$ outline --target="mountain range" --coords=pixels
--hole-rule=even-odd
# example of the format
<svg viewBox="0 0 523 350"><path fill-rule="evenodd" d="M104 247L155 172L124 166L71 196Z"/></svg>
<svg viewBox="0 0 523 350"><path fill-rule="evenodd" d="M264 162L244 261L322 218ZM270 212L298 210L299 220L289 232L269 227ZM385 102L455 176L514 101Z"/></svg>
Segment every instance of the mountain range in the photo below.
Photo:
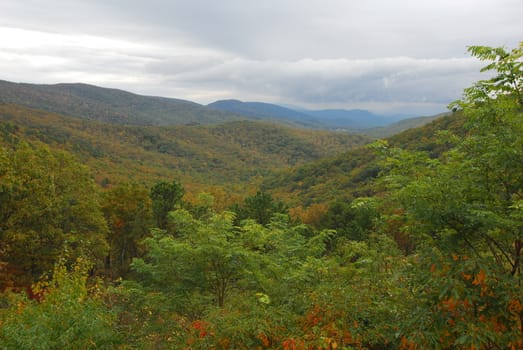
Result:
<svg viewBox="0 0 523 350"><path fill-rule="evenodd" d="M300 128L360 132L377 127L386 127L403 118L404 123L393 127L394 132L421 125L430 121L430 119L420 118L412 119L405 116L385 117L363 110L315 110L293 109L273 104L260 102L244 102L236 100L223 100L214 102L206 106L186 100L161 97L139 95L122 90L99 87L82 83L45 85L41 84L16 83L0 80L0 102L14 104L60 114L115 124L160 126L173 125L216 124L237 120L258 120ZM381 135L390 135L386 130L381 130Z"/></svg>
<svg viewBox="0 0 523 350"><path fill-rule="evenodd" d="M0 147L14 147L21 142L41 144L73 153L80 161L89 167L100 185L132 181L148 183L164 179L179 179L194 193L220 188L226 193L250 193L259 188L275 193L290 203L297 200L307 205L316 202L328 202L335 198L357 195L366 195L365 182L374 177L380 170L370 150L362 146L375 138L397 133L389 142L431 152L441 146L428 142L440 129L462 130L461 125L455 114L406 119L388 126L363 130L368 134L327 130L326 122L305 112L265 103L248 103L237 101L221 101L205 106L188 101L138 95L123 91L79 84L37 85L0 82ZM342 116L350 113L370 117L367 111L331 111L326 112L326 119L347 121ZM225 107L234 107L234 111L218 110ZM428 124L421 128L412 128L422 124Z"/></svg>
<svg viewBox="0 0 523 350"><path fill-rule="evenodd" d="M268 119L273 121L284 120L291 124L301 127L351 131L363 130L375 127L383 127L406 118L407 120L408 116L402 115L390 116L390 117L378 115L366 110L356 109L347 110L342 109L309 110L300 108L294 109L273 104L260 102L244 102L237 100L220 100L207 105L207 107L260 119Z"/></svg>

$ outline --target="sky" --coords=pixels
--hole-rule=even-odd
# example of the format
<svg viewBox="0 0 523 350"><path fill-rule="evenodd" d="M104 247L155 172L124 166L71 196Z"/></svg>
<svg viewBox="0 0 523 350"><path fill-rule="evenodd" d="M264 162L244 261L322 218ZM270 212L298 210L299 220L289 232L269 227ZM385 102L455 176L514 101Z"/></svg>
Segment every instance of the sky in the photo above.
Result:
<svg viewBox="0 0 523 350"><path fill-rule="evenodd" d="M474 45L516 47L523 38L523 0L513 0L215 0L0 0L0 80L46 84L79 82L126 90L134 93L184 99L204 104L223 99L266 102L311 109L367 109L380 114L429 115L445 111L448 103L461 97L462 90L486 75L478 73L483 64L468 55L467 46Z"/></svg>

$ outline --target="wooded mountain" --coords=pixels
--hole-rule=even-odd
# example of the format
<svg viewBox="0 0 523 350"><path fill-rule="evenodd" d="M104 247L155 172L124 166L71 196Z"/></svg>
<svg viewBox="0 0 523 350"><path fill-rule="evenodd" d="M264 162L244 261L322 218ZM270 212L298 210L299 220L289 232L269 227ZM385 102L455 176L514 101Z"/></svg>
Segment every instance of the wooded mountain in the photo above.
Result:
<svg viewBox="0 0 523 350"><path fill-rule="evenodd" d="M0 349L217 349L304 350L308 349L409 350L425 349L458 350L523 349L522 239L523 200L523 43L515 49L470 46L468 52L488 65L481 71L494 71L493 78L478 81L451 105L454 112L425 125L347 152L341 152L366 139L341 133L296 130L256 121L237 121L208 125L144 126L111 124L60 115L16 105L0 104ZM193 188L197 184L209 184L209 188ZM93 172L99 181L103 189L93 181ZM269 176L276 170L284 170L277 176Z"/></svg>
<svg viewBox="0 0 523 350"><path fill-rule="evenodd" d="M0 81L0 102L10 103L60 114L116 124L147 125L211 124L234 120L247 119L238 115L211 109L196 103L184 100L168 98L137 95L123 90L104 88L86 84L68 84L40 85Z"/></svg>
<svg viewBox="0 0 523 350"><path fill-rule="evenodd" d="M288 108L274 104L259 102L244 102L237 100L220 100L207 105L209 107L218 110L225 111L246 116L257 119L274 121L275 122L284 123L300 127L313 128L326 128L322 120L318 120L307 114Z"/></svg>
<svg viewBox="0 0 523 350"><path fill-rule="evenodd" d="M0 80L0 102L14 104L68 116L72 116L114 124L160 126L168 125L215 124L236 120L259 120L299 128L364 132L374 137L384 137L411 127L418 126L430 120L415 118L411 121L407 120L400 124L388 125L403 117L398 116L390 118L376 115L366 110L296 110L273 104L258 102L243 102L236 100L227 100L217 101L206 106L189 101L178 99L139 95L121 90L106 88L85 84L58 84L52 85L17 83ZM380 129L367 131L367 129L381 126Z"/></svg>
<svg viewBox="0 0 523 350"><path fill-rule="evenodd" d="M450 113L442 113L432 116L426 116L410 118L403 119L383 127L378 127L362 130L363 134L376 138L384 138L392 136L406 130L413 128L419 127L427 124L435 120L444 116L448 115Z"/></svg>
<svg viewBox="0 0 523 350"><path fill-rule="evenodd" d="M166 127L151 126L117 125L65 116L15 105L0 104L0 142L15 143L19 141L42 142L54 148L65 149L74 153L93 170L99 182L137 181L151 183L160 179L176 179L185 183L214 185L257 184L261 177L277 169L307 162L338 153L369 142L365 136L331 132L295 129L254 121L236 121L212 125L181 125Z"/></svg>
<svg viewBox="0 0 523 350"><path fill-rule="evenodd" d="M305 113L312 116L316 119L320 120L331 129L346 129L357 130L380 126L385 126L403 118L399 116L393 117L388 117L377 115L367 110L355 109L350 110L338 109L328 109L324 110L307 110Z"/></svg>
<svg viewBox="0 0 523 350"><path fill-rule="evenodd" d="M237 100L219 100L206 106L217 110L226 111L256 119L267 120L278 123L282 123L297 127L311 128L333 130L341 130L355 132L361 132L376 137L385 137L400 132L409 128L423 125L442 115L430 117L418 117L412 118L405 116L398 115L394 116L380 116L366 110L356 109L351 110L337 109L314 110L300 109L294 109L268 103L258 102L244 102Z"/></svg>

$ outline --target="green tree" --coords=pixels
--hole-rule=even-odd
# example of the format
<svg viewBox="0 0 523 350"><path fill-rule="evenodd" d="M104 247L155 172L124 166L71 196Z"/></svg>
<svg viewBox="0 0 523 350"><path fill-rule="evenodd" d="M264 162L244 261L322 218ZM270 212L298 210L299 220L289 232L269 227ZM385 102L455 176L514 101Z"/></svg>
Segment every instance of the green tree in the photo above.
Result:
<svg viewBox="0 0 523 350"><path fill-rule="evenodd" d="M246 219L253 219L257 222L263 225L267 225L270 223L272 216L279 213L282 214L288 214L288 207L281 201L276 202L270 194L266 192L258 191L254 196L250 196L245 199L242 206L238 205L234 206L232 209L236 214L236 218L237 222Z"/></svg>
<svg viewBox="0 0 523 350"><path fill-rule="evenodd" d="M338 236L347 238L353 240L364 240L374 228L374 223L378 216L377 211L372 202L372 200L361 198L349 203L338 201L330 205L329 209L323 216L320 223L321 227L336 230Z"/></svg>
<svg viewBox="0 0 523 350"><path fill-rule="evenodd" d="M521 225L522 212L523 174L523 106L521 102L523 45L509 52L503 48L469 47L471 54L489 63L483 70L495 70L494 78L480 81L465 91L463 99L451 105L467 117L468 134L461 139L447 134L443 136L452 138L457 147L443 154L440 160L430 159L427 155L399 150L387 150L385 162L390 171L384 180L392 194L388 205L404 216L403 225L416 241L418 249L411 276L412 290L417 296L411 319L403 324L404 337L402 342L404 347L482 349L505 348L521 348L523 344L523 310L520 290L522 281L521 264L523 229Z"/></svg>
<svg viewBox="0 0 523 350"><path fill-rule="evenodd" d="M173 226L177 228L176 238L169 234L157 230L152 237L145 239L144 243L148 252L144 259L134 259L132 266L134 270L142 275L147 282L148 288L163 291L181 303L177 306L186 308L192 305L197 309L193 304L204 301L222 307L225 303L228 292L243 275L246 267L247 252L238 241L232 223L233 217L230 212L212 216L208 221L203 222L193 218L189 212L184 209L180 209L170 213L169 218Z"/></svg>
<svg viewBox="0 0 523 350"><path fill-rule="evenodd" d="M175 209L176 205L180 205L184 192L182 185L175 181L170 183L162 181L157 183L151 188L150 195L152 202L152 208L157 228L166 229L167 225L167 214L171 211Z"/></svg>
<svg viewBox="0 0 523 350"><path fill-rule="evenodd" d="M107 250L105 238L107 227L99 205L98 189L86 167L78 163L67 152L53 151L46 147L21 144L12 149L3 149L0 158L0 198L0 250L2 254L1 260L7 265L4 270L12 277L5 277L6 283L15 276L16 283L29 284L35 281L45 272L49 272L60 256L65 256L72 260L79 256L84 256L101 265Z"/></svg>
<svg viewBox="0 0 523 350"><path fill-rule="evenodd" d="M153 225L152 206L148 191L145 187L134 183L130 184L121 184L111 188L104 193L102 204L102 209L110 229L107 239L110 247L110 251L106 261L106 266L113 278L124 276L128 271L132 258L139 256L141 251L140 246L140 241L148 234L150 229Z"/></svg>
<svg viewBox="0 0 523 350"><path fill-rule="evenodd" d="M171 344L172 348L180 348L190 343L192 348L228 348L254 348L262 345L270 337L275 344L300 329L299 316L311 305L305 296L323 281L325 266L322 260L325 249L325 241L330 232L325 232L309 238L303 232L309 230L303 226L291 226L286 215L274 215L271 222L264 226L252 220L244 220L239 227L234 225L234 214L229 212L196 218L187 210L179 209L169 213L169 230L155 230L152 236L144 240L147 255L133 260L131 279L124 282L120 292L124 299L125 310L133 312L130 318L140 320L140 325L130 324L133 330L142 334L141 339L156 339L160 342ZM173 328L165 328L167 323Z"/></svg>

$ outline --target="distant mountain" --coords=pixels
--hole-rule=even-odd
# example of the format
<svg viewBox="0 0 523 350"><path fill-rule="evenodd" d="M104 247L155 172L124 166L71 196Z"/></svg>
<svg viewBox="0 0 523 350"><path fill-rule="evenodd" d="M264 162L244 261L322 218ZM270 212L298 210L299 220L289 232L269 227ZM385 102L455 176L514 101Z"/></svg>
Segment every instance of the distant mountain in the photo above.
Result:
<svg viewBox="0 0 523 350"><path fill-rule="evenodd" d="M217 110L229 112L246 116L260 120L265 120L298 126L312 128L322 128L323 124L310 115L291 109L281 106L273 104L260 102L244 102L237 100L232 99L228 100L220 100L207 105L207 107Z"/></svg>
<svg viewBox="0 0 523 350"><path fill-rule="evenodd" d="M419 127L429 123L439 118L441 118L450 114L450 112L446 113L443 113L432 116L419 117L403 119L397 122L391 124L384 127L379 127L367 129L362 131L363 134L376 138L383 138L392 136L402 132L409 129Z"/></svg>
<svg viewBox="0 0 523 350"><path fill-rule="evenodd" d="M68 116L72 116L114 124L151 126L213 124L237 120L257 120L301 128L360 132L377 127L383 127L399 120L402 116L388 117L380 116L366 110L298 110L268 103L258 102L244 102L237 100L220 100L205 106L187 100L139 95L121 90L106 88L85 84L56 84L52 85L17 83L0 80L0 102L28 107ZM409 123L390 129L378 129L367 132L370 135L389 135L393 132L402 131ZM411 121L412 126L421 125Z"/></svg>
<svg viewBox="0 0 523 350"><path fill-rule="evenodd" d="M289 108L273 104L258 102L244 102L237 100L221 100L212 103L206 106L214 109L242 115L257 119L283 123L301 127L314 128L333 130L358 131L387 125L395 122L405 117L400 116L388 117L377 115L369 111L357 109L351 110L336 109L318 110L296 109Z"/></svg>
<svg viewBox="0 0 523 350"><path fill-rule="evenodd" d="M356 129L367 129L372 127L383 126L387 125L401 119L401 117L386 117L378 115L366 110L356 109L351 110L337 109L328 109L326 110L314 110L304 111L304 113L313 117L317 120L321 120L322 124L326 125L330 128L349 129L355 130Z"/></svg>
<svg viewBox="0 0 523 350"><path fill-rule="evenodd" d="M143 96L120 90L105 88L84 84L66 84L44 85L14 83L0 80L0 102L10 103L43 110L55 113L116 124L145 125L211 124L246 118L226 112L211 109L193 102L184 100L158 97Z"/></svg>

